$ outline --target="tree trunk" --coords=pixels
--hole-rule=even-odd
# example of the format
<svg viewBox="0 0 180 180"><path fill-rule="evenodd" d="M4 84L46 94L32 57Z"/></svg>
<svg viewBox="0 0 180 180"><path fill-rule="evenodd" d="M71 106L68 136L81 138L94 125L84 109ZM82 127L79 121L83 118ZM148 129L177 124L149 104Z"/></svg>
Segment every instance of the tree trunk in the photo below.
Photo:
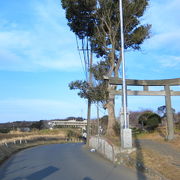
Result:
<svg viewBox="0 0 180 180"><path fill-rule="evenodd" d="M108 123L106 135L111 136L115 136L114 127L113 129L116 120L115 119L115 113L114 109L115 105L114 100L114 95L109 94L109 99L107 104L108 116Z"/></svg>
<svg viewBox="0 0 180 180"><path fill-rule="evenodd" d="M108 123L106 135L111 136L115 136L114 127L116 121L115 112L115 96L109 93L109 97L108 102L106 106L108 111ZM111 62L111 66L110 70L108 74L109 77L113 75L113 76L118 77L118 73L119 67L121 63L122 58L120 55L120 58L119 58L117 63L115 67L115 43L112 43L113 47L112 45L112 51L110 55ZM116 88L116 86L113 86L109 85L108 89L111 90L115 90ZM115 74L112 74L113 73Z"/></svg>

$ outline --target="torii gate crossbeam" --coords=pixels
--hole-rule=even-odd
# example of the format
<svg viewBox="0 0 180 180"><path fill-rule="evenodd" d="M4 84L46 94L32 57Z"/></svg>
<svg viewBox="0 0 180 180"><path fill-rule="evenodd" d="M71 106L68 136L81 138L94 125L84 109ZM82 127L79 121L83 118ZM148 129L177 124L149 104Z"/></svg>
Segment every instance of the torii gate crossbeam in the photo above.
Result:
<svg viewBox="0 0 180 180"><path fill-rule="evenodd" d="M126 79L126 85L133 86L143 86L143 91L136 91L127 90L127 95L138 96L165 96L165 98L167 113L168 132L168 136L167 138L168 140L172 140L174 137L174 127L172 110L171 105L171 96L180 96L180 91L172 91L170 90L170 86L179 86L180 84L180 78L174 78L176 79L171 79L153 80L140 80L130 79ZM104 77L105 81L106 79L110 85L122 85L122 79L118 78L110 77ZM164 86L164 91L149 91L149 86ZM108 92L111 94L118 95L122 95L122 90L112 90Z"/></svg>

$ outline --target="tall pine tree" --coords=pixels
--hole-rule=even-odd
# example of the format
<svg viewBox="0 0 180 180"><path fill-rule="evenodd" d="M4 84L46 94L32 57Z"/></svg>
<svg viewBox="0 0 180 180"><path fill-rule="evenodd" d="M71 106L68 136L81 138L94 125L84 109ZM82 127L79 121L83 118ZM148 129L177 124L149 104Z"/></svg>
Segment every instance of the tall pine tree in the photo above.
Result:
<svg viewBox="0 0 180 180"><path fill-rule="evenodd" d="M120 30L119 7L119 0L62 0L62 6L66 12L66 17L71 30L81 39L83 39L87 37L93 52L99 57L103 58L106 63L107 61L106 74L108 76L119 77L119 69L122 61L121 56ZM140 19L143 15L148 5L148 0L123 0L124 27L125 49L130 49L139 50L141 45L145 39L149 38L150 25L141 25ZM69 85L71 89L79 89L80 91L79 95L82 97L89 98L93 97L94 99L98 101L99 95L98 90L102 88L103 83L101 79L97 87L89 87L86 83L82 81L73 82ZM110 136L114 134L113 130L113 126L115 122L115 113L114 108L115 104L113 95L106 96L106 92L102 94L104 95L100 97L106 99L106 106L108 110L108 128L107 132ZM105 89L107 90L116 89L116 86L110 86ZM99 63L96 68L103 69L99 67L103 64ZM94 96L92 95L94 92Z"/></svg>

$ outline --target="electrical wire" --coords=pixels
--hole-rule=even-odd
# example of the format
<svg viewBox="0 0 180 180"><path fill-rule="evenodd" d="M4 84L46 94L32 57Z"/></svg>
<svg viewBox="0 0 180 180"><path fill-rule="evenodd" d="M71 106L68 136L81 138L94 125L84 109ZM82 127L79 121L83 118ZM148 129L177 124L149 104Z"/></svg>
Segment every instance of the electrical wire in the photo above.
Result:
<svg viewBox="0 0 180 180"><path fill-rule="evenodd" d="M88 42L88 37L86 37L86 42L87 40L86 44L87 58L88 68L90 71L90 61L89 48L89 42L88 44L89 40Z"/></svg>
<svg viewBox="0 0 180 180"><path fill-rule="evenodd" d="M78 52L80 58L81 64L83 71L84 74L87 81L88 76L87 78L87 74L85 66L87 65L83 64L83 62L80 51L81 51L79 47L78 38L77 40L77 35L75 35L76 39L76 44Z"/></svg>
<svg viewBox="0 0 180 180"><path fill-rule="evenodd" d="M84 41L84 37L82 40L82 50L84 58L85 69L87 80L88 82L88 67L89 65L88 64L87 58L86 54L87 56L86 51L84 43L85 45Z"/></svg>
<svg viewBox="0 0 180 180"><path fill-rule="evenodd" d="M97 105L97 103L93 104L97 107L99 107L99 110L104 116L106 111L104 110L105 111L100 110L103 108L99 105ZM100 103L98 103L98 104L99 104Z"/></svg>

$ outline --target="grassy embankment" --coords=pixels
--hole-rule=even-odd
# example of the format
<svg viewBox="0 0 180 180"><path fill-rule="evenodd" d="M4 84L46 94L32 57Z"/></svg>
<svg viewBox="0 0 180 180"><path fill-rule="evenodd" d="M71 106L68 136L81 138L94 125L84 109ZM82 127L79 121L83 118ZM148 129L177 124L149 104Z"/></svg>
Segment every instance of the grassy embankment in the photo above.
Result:
<svg viewBox="0 0 180 180"><path fill-rule="evenodd" d="M138 133L133 135L133 141L134 141L133 145L137 150L134 152L130 154L130 159L131 159L135 162L140 162L143 166L153 170L159 173L168 179L173 180L178 180L180 176L180 159L174 159L170 154L169 156L165 155L159 151L157 151L152 148L140 146L134 142L140 140L148 139L155 142L159 144L166 144L180 153L180 129L176 129L175 132L175 137L172 141L167 141L165 137L166 137L167 133L166 134L166 129L159 128L159 129L151 133ZM115 137L113 138L108 139L116 146L120 146L119 137ZM131 167L131 163L130 162L129 167Z"/></svg>
<svg viewBox="0 0 180 180"><path fill-rule="evenodd" d="M75 129L55 129L51 130L35 130L31 132L24 132L12 131L9 133L0 133L0 164L14 153L18 151L26 148L35 146L40 145L50 144L57 143L64 143L75 142L79 142L82 140L80 139L79 138L80 134L79 130Z"/></svg>

